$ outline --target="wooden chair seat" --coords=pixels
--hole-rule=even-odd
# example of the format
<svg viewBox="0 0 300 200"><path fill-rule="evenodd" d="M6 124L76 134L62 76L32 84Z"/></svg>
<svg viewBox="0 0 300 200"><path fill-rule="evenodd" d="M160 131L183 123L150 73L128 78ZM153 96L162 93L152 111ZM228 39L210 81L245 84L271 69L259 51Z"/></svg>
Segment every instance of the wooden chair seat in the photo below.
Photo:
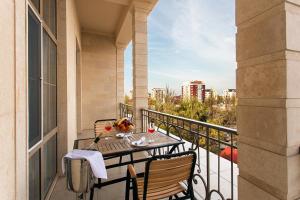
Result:
<svg viewBox="0 0 300 200"><path fill-rule="evenodd" d="M173 197L174 195L177 199L177 194L182 193L185 195L182 197L178 197L178 199L194 199L194 196L192 183L192 179L196 161L196 154L191 151L176 154L164 155L157 156L153 157L148 161L146 163L144 177L138 177L135 170L133 165L128 165L127 177L126 186L126 200L129 200L130 179L131 181L132 179L133 197L134 200L155 200ZM187 187L183 187L182 184L184 181L187 185Z"/></svg>
<svg viewBox="0 0 300 200"><path fill-rule="evenodd" d="M162 186L153 187L147 191L147 200L156 200L166 198L174 195L185 191L185 188L179 183L175 184ZM144 185L144 177L137 178L138 197L139 199L143 199Z"/></svg>

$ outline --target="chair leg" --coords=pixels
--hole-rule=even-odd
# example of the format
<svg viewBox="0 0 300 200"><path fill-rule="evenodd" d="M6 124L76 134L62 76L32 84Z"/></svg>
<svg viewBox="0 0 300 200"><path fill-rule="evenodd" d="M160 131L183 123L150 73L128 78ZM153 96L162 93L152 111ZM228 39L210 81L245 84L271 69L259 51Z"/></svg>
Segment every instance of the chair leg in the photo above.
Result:
<svg viewBox="0 0 300 200"><path fill-rule="evenodd" d="M126 187L125 196L125 200L129 200L130 190L130 175L128 171L127 172Z"/></svg>
<svg viewBox="0 0 300 200"><path fill-rule="evenodd" d="M90 200L93 200L94 192L94 187L92 187L90 191Z"/></svg>
<svg viewBox="0 0 300 200"><path fill-rule="evenodd" d="M122 162L122 160L123 156L120 156L119 159L119 164L123 163Z"/></svg>
<svg viewBox="0 0 300 200"><path fill-rule="evenodd" d="M133 180L133 200L138 200L138 194L136 182L137 181Z"/></svg>
<svg viewBox="0 0 300 200"><path fill-rule="evenodd" d="M169 200L172 200L172 196L171 197L170 195Z"/></svg>
<svg viewBox="0 0 300 200"><path fill-rule="evenodd" d="M133 153L130 153L130 158L132 164L133 162Z"/></svg>
<svg viewBox="0 0 300 200"><path fill-rule="evenodd" d="M189 194L191 198L191 200L195 200L194 193L193 185L191 183L190 189L191 187Z"/></svg>

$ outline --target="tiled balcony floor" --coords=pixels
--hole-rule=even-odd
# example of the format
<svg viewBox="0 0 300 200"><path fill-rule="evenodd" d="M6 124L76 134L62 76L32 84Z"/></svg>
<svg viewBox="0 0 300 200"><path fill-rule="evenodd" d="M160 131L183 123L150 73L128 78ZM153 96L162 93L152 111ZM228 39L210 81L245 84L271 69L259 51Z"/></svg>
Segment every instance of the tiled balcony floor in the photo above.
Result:
<svg viewBox="0 0 300 200"><path fill-rule="evenodd" d="M123 200L125 195L125 182L112 185L101 188L101 190L95 188L94 200ZM230 198L231 192L231 163L227 160L220 158L220 189L225 198L225 199ZM51 196L50 200L71 200L76 199L74 193L67 191L65 178L61 177L58 181ZM210 152L210 185L211 189L217 189L218 183L218 156ZM205 149L200 149L200 160L201 174L206 182L206 158L207 154ZM126 175L126 166L118 168L108 170L108 175L109 179L120 177ZM194 185L194 189L197 199L204 199L205 195L203 184L199 183L198 185ZM234 199L237 200L237 181L238 169L236 163L233 166L234 188ZM142 172L144 169L144 163L135 164L136 170L137 168L137 172ZM142 157L146 155L143 153L138 153L134 154L134 159ZM118 158L109 160L107 164L114 163L118 162ZM220 198L215 195L212 198L212 200L219 200ZM190 148L190 143L186 141L186 149ZM89 199L89 194L87 194L87 199ZM129 159L124 157L123 160Z"/></svg>

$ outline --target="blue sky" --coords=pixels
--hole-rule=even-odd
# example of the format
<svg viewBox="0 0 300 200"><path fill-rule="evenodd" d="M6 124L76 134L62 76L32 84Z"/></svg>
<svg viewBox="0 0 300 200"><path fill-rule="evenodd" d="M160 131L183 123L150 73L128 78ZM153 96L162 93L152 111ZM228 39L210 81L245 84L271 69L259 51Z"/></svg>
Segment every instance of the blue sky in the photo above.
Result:
<svg viewBox="0 0 300 200"><path fill-rule="evenodd" d="M235 56L235 35L236 31L235 22L235 0L160 0L151 14L148 19L148 61L149 91L154 87L166 87L166 85L173 89L179 94L182 82L190 80L202 80L206 83L206 87L216 89L219 93L226 88L235 88L235 71L236 67ZM125 52L125 93L128 93L132 87L132 48L130 44Z"/></svg>

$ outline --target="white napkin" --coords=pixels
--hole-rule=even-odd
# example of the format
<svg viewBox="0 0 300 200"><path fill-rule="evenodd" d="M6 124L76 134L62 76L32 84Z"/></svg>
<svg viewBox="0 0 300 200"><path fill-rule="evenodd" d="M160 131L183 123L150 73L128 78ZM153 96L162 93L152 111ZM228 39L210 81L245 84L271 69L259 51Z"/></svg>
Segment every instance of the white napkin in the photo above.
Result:
<svg viewBox="0 0 300 200"><path fill-rule="evenodd" d="M81 158L86 159L89 163L93 172L94 176L98 178L107 179L107 173L104 161L102 154L98 151L83 150L75 149L65 155L63 159L66 157L66 158L81 159ZM64 159L62 163L62 166L63 174L65 169L64 164Z"/></svg>
<svg viewBox="0 0 300 200"><path fill-rule="evenodd" d="M140 145L144 143L145 141L145 137L143 137L139 140L135 141L133 141L134 145Z"/></svg>

